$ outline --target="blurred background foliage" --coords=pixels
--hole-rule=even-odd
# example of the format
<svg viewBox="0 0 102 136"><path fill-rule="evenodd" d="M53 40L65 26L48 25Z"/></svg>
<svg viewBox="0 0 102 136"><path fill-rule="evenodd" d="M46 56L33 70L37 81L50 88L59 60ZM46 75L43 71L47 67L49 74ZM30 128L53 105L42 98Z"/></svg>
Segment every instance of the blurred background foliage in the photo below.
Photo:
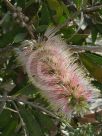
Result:
<svg viewBox="0 0 102 136"><path fill-rule="evenodd" d="M95 123L88 121L88 123L82 122L82 124L75 119L72 120L72 127L70 127L62 121L57 119L54 115L45 99L42 98L39 93L39 90L32 86L28 79L26 74L23 71L21 66L17 63L16 56L13 50L15 47L19 47L21 42L32 38L25 26L23 21L21 22L15 17L15 13L7 6L5 0L0 0L0 136L102 136L102 116L98 116ZM25 16L29 17L28 25L32 27L35 38L43 35L47 28L52 25L57 26L63 26L58 32L62 37L70 46L74 45L81 49L81 47L89 47L90 45L90 50L82 50L79 52L75 51L75 52L79 59L80 63L84 63L83 64L89 72L89 76L91 77L93 81L92 83L98 88L102 91L102 28L102 0L9 0L15 7L21 7L23 12ZM63 24L69 19L68 23L64 26ZM98 47L98 51L93 49L93 47ZM10 100L6 100L7 96L9 96ZM2 101L2 95L4 99ZM92 52L91 50L92 46Z"/></svg>

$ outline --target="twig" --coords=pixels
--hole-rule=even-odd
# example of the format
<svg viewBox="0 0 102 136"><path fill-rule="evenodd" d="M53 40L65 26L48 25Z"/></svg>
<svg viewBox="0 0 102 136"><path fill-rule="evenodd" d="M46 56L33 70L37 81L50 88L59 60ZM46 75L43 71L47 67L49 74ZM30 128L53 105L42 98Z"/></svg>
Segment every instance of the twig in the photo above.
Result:
<svg viewBox="0 0 102 136"><path fill-rule="evenodd" d="M78 52L89 51L98 53L96 52L98 52L102 53L102 46L100 45L91 46L90 44L90 46L84 45L86 46L73 45L72 45L67 46L73 50L73 51Z"/></svg>
<svg viewBox="0 0 102 136"><path fill-rule="evenodd" d="M54 114L43 107L37 104L38 103L33 103L26 100L16 99L17 101L22 102L25 104L27 104L33 107L34 108L38 109L46 113L50 116L59 120L59 118Z"/></svg>
<svg viewBox="0 0 102 136"><path fill-rule="evenodd" d="M0 112L1 114L4 108L6 103L7 91L4 91L4 96L3 94L4 100L5 101L1 101L3 102L0 104Z"/></svg>
<svg viewBox="0 0 102 136"><path fill-rule="evenodd" d="M4 52L8 52L12 50L13 48L13 47L9 45L10 46L3 47L5 48L0 48L0 54Z"/></svg>
<svg viewBox="0 0 102 136"><path fill-rule="evenodd" d="M8 107L4 107L4 109L11 111L15 113L19 113L17 111Z"/></svg>
<svg viewBox="0 0 102 136"><path fill-rule="evenodd" d="M95 6L91 7L90 7L82 11L85 13L96 12L94 11L98 10L102 8L102 4L98 5Z"/></svg>
<svg viewBox="0 0 102 136"><path fill-rule="evenodd" d="M4 0L5 4L6 2L7 8L8 6L11 11L16 11L16 9L8 0Z"/></svg>
<svg viewBox="0 0 102 136"><path fill-rule="evenodd" d="M73 51L77 52L81 52L86 50L87 51L97 52L101 52L102 54L102 46L100 45L94 45L96 46L88 45L81 46L79 45L69 45L67 46L73 50ZM7 52L12 51L14 48L11 46L6 46L8 47L0 48L0 52L2 55L3 51L4 53Z"/></svg>
<svg viewBox="0 0 102 136"><path fill-rule="evenodd" d="M12 103L17 111L19 117L21 122L21 124L23 128L25 136L27 136L26 127L25 123L22 118L18 108L14 101L12 101Z"/></svg>
<svg viewBox="0 0 102 136"><path fill-rule="evenodd" d="M102 9L102 4L100 2L98 5L94 5L85 9L86 10L83 10L84 13L88 13L93 12L100 9L101 7ZM63 2L68 5L70 7L71 11L75 12L77 9L73 3L69 0L70 1L65 2L67 1Z"/></svg>
<svg viewBox="0 0 102 136"><path fill-rule="evenodd" d="M1 103L3 101L11 101L11 102L15 100L15 101L20 102L24 102L22 103L27 104L33 107L34 108L39 109L39 110L44 112L48 114L50 116L59 120L59 118L54 114L43 107L37 104L38 103L33 103L26 100L23 100L19 98L11 97L9 96L5 98L2 96L0 99Z"/></svg>
<svg viewBox="0 0 102 136"><path fill-rule="evenodd" d="M30 25L29 25L26 23L24 27L25 27L32 39L36 38L35 37L33 33L33 27ZM12 12L16 12L16 7L11 4L8 0L4 0L5 3L10 10ZM22 21L20 17L19 19ZM23 12L22 15L24 15Z"/></svg>

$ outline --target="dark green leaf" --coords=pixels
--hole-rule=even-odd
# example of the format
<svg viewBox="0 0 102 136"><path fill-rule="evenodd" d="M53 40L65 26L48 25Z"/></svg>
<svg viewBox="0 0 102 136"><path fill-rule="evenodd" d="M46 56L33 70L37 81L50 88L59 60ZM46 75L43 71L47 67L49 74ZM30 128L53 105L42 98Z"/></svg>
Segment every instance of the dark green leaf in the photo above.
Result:
<svg viewBox="0 0 102 136"><path fill-rule="evenodd" d="M35 117L31 112L31 111L26 109L22 106L20 110L21 115L26 125L28 133L29 133L29 136L43 136L40 126Z"/></svg>

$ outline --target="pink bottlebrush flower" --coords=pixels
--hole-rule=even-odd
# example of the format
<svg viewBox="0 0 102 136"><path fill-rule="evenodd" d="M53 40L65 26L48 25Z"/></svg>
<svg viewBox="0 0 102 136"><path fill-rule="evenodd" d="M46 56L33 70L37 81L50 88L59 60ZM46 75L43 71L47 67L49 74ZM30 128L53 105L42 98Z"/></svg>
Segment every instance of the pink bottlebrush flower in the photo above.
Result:
<svg viewBox="0 0 102 136"><path fill-rule="evenodd" d="M68 48L68 45L57 36L50 35L48 32L45 34L49 35L48 39L45 41L40 42L42 43L38 43L35 45L41 45L41 47L35 50L28 51L28 55L25 63L25 61L24 60L24 64L26 67L26 71L28 75L29 78L35 86L41 89L41 94L45 97L47 98L55 112L65 117L66 118L70 119L73 114L84 114L89 108L94 101L95 98L98 97L99 93L96 88L91 85L89 79L85 76L85 72L78 65L74 63L75 59L72 55L72 54ZM21 53L23 54L27 53L25 51ZM26 54L22 57L25 58Z"/></svg>
<svg viewBox="0 0 102 136"><path fill-rule="evenodd" d="M88 79L86 78L83 70L76 64L74 64L74 59L71 52L70 51L64 41L62 41L59 37L55 36L50 36L47 41L45 41L41 42L42 46L42 47L31 53L26 64L26 68L29 78L35 86L41 89L41 93L46 97L52 106L53 109L61 115L65 117L69 118L74 114L81 114L85 113L88 109L91 103L93 103L95 97L99 96L98 95L95 88L90 84Z"/></svg>

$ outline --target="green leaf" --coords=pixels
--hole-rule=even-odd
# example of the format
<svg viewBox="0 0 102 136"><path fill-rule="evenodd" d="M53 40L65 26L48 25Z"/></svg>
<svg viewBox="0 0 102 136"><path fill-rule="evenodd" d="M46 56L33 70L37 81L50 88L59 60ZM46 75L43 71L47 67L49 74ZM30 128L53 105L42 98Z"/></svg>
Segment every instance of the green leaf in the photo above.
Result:
<svg viewBox="0 0 102 136"><path fill-rule="evenodd" d="M93 26L91 30L92 37L92 41L94 44L97 38L98 32L95 28L95 26Z"/></svg>
<svg viewBox="0 0 102 136"><path fill-rule="evenodd" d="M10 121L10 120L11 116L10 118L11 112L10 111L4 110L3 111L0 115L0 128L4 128Z"/></svg>
<svg viewBox="0 0 102 136"><path fill-rule="evenodd" d="M70 15L69 11L66 5L62 2L61 1L61 5L63 9L63 11L66 15L67 17L67 19Z"/></svg>
<svg viewBox="0 0 102 136"><path fill-rule="evenodd" d="M14 136L15 134L14 135L15 131L15 130L17 126L17 121L13 119L12 120L11 119L9 123L3 132L3 135L1 136Z"/></svg>
<svg viewBox="0 0 102 136"><path fill-rule="evenodd" d="M59 21L60 18L63 14L63 8L58 1L59 0L47 0L49 6L51 10L55 11L56 12L55 16L55 20L58 21Z"/></svg>
<svg viewBox="0 0 102 136"><path fill-rule="evenodd" d="M100 82L102 82L102 56L92 53L86 52L84 53L80 53L79 55L81 60L86 67L94 78L98 80Z"/></svg>
<svg viewBox="0 0 102 136"><path fill-rule="evenodd" d="M10 25L13 27L12 30L6 33L2 36L0 38L0 47L4 47L9 44L12 44L13 41L15 36L22 32L24 30L21 28L16 26L18 25L14 24L12 25L14 26ZM15 28L15 29L14 30L14 28Z"/></svg>
<svg viewBox="0 0 102 136"><path fill-rule="evenodd" d="M101 34L102 34L102 24L96 24L95 26L97 31Z"/></svg>
<svg viewBox="0 0 102 136"><path fill-rule="evenodd" d="M41 25L37 27L37 32L41 32L39 33L45 32L45 30L46 30L48 26L46 25Z"/></svg>
<svg viewBox="0 0 102 136"><path fill-rule="evenodd" d="M34 3L35 3L36 0L28 0L30 1L26 1L26 7L28 7ZM22 0L18 0L20 1Z"/></svg>
<svg viewBox="0 0 102 136"><path fill-rule="evenodd" d="M17 5L23 8L25 8L25 4L26 0L17 0Z"/></svg>
<svg viewBox="0 0 102 136"><path fill-rule="evenodd" d="M82 5L82 0L74 0L78 10L80 10Z"/></svg>
<svg viewBox="0 0 102 136"><path fill-rule="evenodd" d="M51 19L50 15L47 4L45 3L43 3L42 6L41 12L40 23L42 25L38 27L45 26L50 23ZM46 19L45 20L45 18L46 18ZM43 29L43 28L42 27L42 29Z"/></svg>
<svg viewBox="0 0 102 136"><path fill-rule="evenodd" d="M35 96L35 95L38 91L39 90L32 85L33 84L26 84L28 83L24 84L22 88L20 86L21 89L15 93L16 96L21 95L31 96Z"/></svg>
<svg viewBox="0 0 102 136"><path fill-rule="evenodd" d="M26 34L24 33L19 33L21 34L17 34L14 38L13 42L16 43L18 43L24 40L26 36Z"/></svg>
<svg viewBox="0 0 102 136"><path fill-rule="evenodd" d="M51 117L47 116L47 115L42 113L38 111L37 112L33 111L33 112L38 120L42 130L45 132L49 134L50 130L54 127L54 122L53 122ZM46 122L46 123L45 124L45 122Z"/></svg>
<svg viewBox="0 0 102 136"><path fill-rule="evenodd" d="M21 107L20 108L20 113L26 125L27 130L29 134L29 136L43 136L40 126L35 117L31 112L29 108L29 110L24 108L23 106Z"/></svg>

